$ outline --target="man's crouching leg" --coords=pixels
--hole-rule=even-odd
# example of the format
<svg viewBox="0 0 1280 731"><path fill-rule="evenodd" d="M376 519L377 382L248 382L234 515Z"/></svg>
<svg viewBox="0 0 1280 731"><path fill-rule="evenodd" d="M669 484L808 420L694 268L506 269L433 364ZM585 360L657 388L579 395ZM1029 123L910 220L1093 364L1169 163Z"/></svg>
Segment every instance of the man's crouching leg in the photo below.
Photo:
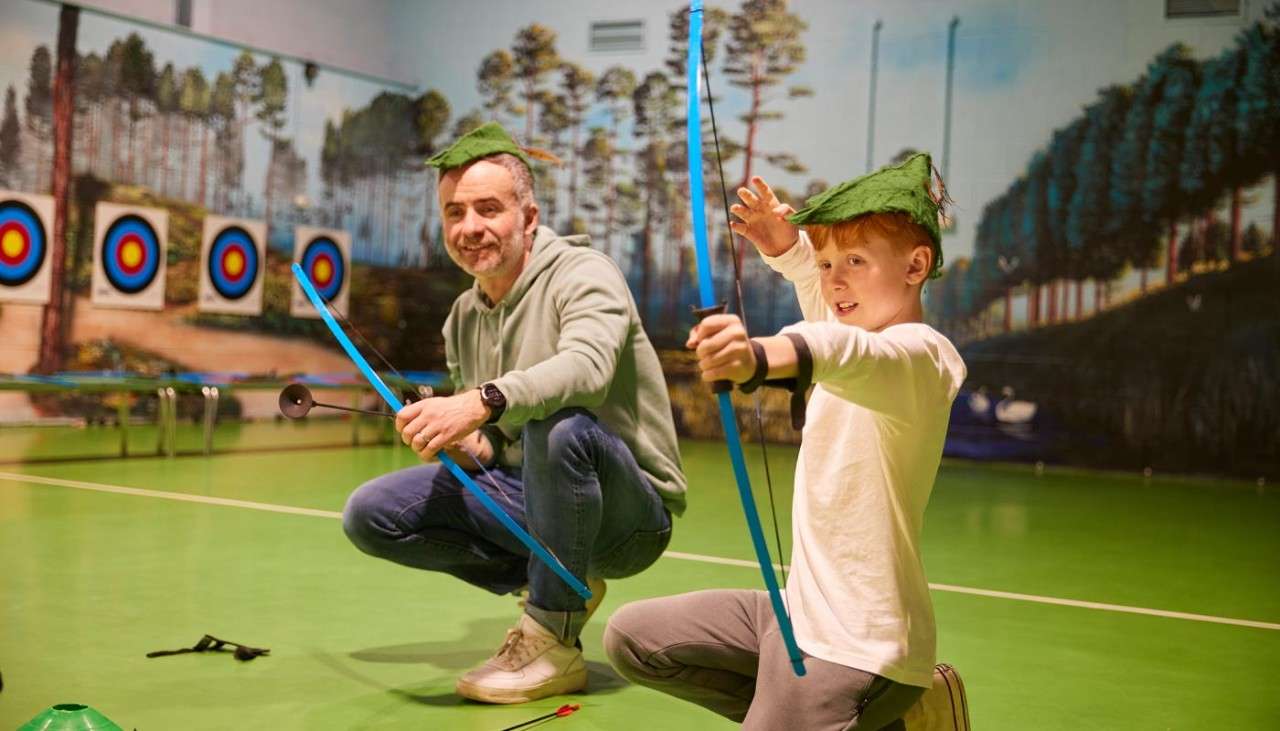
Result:
<svg viewBox="0 0 1280 731"><path fill-rule="evenodd" d="M364 553L417 569L444 572L496 594L508 594L526 583L527 555L521 553L522 547L448 471L433 463L413 467L380 476L358 487L348 499L342 518L344 531L351 542ZM519 480L494 470L491 475L507 492L519 498ZM517 522L524 522L523 514L508 506Z"/></svg>
<svg viewBox="0 0 1280 731"><path fill-rule="evenodd" d="M540 560L532 559L528 565L529 595L525 611L498 652L484 664L461 677L457 686L460 695L477 700L506 703L522 702L584 689L587 676L578 636L604 596L605 584L602 578L635 574L658 558L670 537L670 520L658 495L624 443L584 410L569 409L526 425L523 436L525 501L530 533L547 547L573 575L586 578L593 597L585 601Z"/></svg>

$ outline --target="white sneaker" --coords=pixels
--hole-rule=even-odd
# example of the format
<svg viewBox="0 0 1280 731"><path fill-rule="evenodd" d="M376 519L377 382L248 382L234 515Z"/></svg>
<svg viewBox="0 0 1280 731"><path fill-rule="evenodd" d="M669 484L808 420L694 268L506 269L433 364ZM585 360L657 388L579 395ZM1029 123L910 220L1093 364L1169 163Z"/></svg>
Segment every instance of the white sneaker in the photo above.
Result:
<svg viewBox="0 0 1280 731"><path fill-rule="evenodd" d="M552 633L526 614L522 614L515 628L509 630L501 648L483 664L463 675L456 683L456 691L462 697L481 702L507 704L521 703L583 690L587 681L587 671L581 650L576 647L564 647Z"/></svg>

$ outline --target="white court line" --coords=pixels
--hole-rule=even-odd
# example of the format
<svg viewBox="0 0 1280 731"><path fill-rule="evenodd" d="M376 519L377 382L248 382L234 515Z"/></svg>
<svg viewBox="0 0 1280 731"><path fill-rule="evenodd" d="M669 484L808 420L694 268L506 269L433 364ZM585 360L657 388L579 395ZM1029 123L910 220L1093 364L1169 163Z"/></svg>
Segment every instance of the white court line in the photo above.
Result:
<svg viewBox="0 0 1280 731"><path fill-rule="evenodd" d="M680 552L668 550L664 552L663 557L669 558L733 566L752 568L759 568L759 563L755 561L727 558ZM782 570L782 567L778 564L774 564L775 570Z"/></svg>
<svg viewBox="0 0 1280 731"><path fill-rule="evenodd" d="M158 498L178 501L234 507L280 513L330 518L341 518L340 512L270 504L257 502L128 487L15 473L0 472L0 480L66 487L118 494Z"/></svg>
<svg viewBox="0 0 1280 731"><path fill-rule="evenodd" d="M136 488L16 473L0 472L0 480L7 481L65 487L110 493L248 509L279 513L336 519L342 518L339 512L206 496ZM1280 623L1275 623L1069 599L943 584L929 583L931 590L1029 602L1229 625L1260 629L1280 631ZM683 560L748 568L758 568L758 562L745 560L673 551L666 551L663 557Z"/></svg>
<svg viewBox="0 0 1280 731"><path fill-rule="evenodd" d="M931 583L930 588L935 590L997 598L1117 612L1145 615L1273 630L1280 630L1280 624L1154 609L1076 600L957 586Z"/></svg>

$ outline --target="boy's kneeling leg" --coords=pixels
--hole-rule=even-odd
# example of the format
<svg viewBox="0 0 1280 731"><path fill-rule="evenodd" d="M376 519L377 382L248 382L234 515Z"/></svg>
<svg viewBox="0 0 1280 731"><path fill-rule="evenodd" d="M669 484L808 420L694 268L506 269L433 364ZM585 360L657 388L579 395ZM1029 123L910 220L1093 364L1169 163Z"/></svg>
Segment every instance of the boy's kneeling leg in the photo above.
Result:
<svg viewBox="0 0 1280 731"><path fill-rule="evenodd" d="M757 659L753 592L713 590L635 602L622 607L610 618L604 637L605 649L614 668L629 680L699 705L736 721L744 719L754 693Z"/></svg>

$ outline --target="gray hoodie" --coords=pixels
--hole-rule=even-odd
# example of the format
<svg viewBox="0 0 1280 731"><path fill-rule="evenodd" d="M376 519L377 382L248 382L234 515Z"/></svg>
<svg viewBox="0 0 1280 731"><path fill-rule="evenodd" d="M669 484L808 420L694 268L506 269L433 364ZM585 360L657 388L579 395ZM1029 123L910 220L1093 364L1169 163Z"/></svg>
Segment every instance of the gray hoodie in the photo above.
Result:
<svg viewBox="0 0 1280 731"><path fill-rule="evenodd" d="M507 398L508 406L497 425L510 443L501 447L498 463L517 468L522 458L517 439L524 423L545 418L566 407L586 408L625 442L673 515L684 511L686 488L665 380L657 355L645 332L624 277L611 258L590 248L588 236L559 236L548 227L538 227L528 263L505 297L491 307L477 284L456 299L444 326L447 362L453 386L459 392L492 380Z"/></svg>

